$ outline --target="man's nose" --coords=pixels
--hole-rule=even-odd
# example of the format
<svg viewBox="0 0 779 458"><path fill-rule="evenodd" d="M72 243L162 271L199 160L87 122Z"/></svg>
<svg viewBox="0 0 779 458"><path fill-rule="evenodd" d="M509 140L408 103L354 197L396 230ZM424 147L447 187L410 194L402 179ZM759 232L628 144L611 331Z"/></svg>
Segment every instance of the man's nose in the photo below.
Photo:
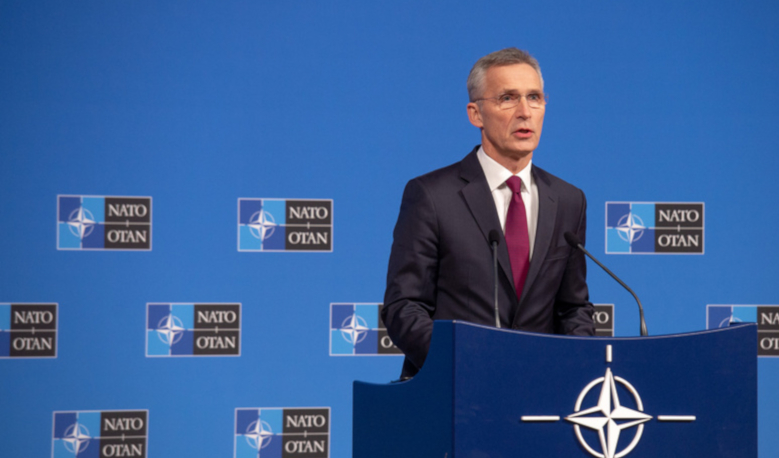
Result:
<svg viewBox="0 0 779 458"><path fill-rule="evenodd" d="M531 117L531 110L532 110L527 101L527 96L521 96L515 109L515 113L517 117L523 119Z"/></svg>

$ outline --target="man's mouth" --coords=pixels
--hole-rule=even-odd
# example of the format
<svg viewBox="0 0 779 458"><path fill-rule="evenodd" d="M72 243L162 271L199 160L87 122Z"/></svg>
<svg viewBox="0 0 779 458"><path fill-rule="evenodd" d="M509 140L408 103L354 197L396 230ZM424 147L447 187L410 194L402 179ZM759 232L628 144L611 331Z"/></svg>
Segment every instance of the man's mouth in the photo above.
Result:
<svg viewBox="0 0 779 458"><path fill-rule="evenodd" d="M522 128L519 129L517 129L514 133L515 135L521 138L528 138L532 136L534 132L530 129Z"/></svg>

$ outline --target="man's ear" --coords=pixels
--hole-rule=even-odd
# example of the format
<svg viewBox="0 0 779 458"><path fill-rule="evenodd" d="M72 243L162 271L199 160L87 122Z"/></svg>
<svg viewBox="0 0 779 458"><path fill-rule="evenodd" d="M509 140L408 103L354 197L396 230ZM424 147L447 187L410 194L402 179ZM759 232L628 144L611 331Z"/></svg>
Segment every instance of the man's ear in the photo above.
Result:
<svg viewBox="0 0 779 458"><path fill-rule="evenodd" d="M478 128L482 128L483 124L479 105L475 102L471 102L467 104L467 109L469 120L471 124Z"/></svg>

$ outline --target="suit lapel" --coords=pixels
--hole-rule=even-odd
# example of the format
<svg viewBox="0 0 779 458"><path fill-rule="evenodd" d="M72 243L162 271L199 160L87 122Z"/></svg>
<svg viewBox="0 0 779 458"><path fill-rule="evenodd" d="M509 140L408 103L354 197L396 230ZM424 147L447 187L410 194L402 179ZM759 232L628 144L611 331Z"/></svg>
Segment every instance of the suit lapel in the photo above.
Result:
<svg viewBox="0 0 779 458"><path fill-rule="evenodd" d="M461 161L461 178L467 182L460 191L472 215L476 221L485 239L485 243L489 243L489 232L496 229L502 241L498 247L498 262L501 269L508 279L512 287L512 297L516 297L508 252L493 198L484 174L476 154L478 150L478 145L472 152Z"/></svg>
<svg viewBox="0 0 779 458"><path fill-rule="evenodd" d="M524 287L520 304L527 296L539 274L542 265L545 260L551 244L556 220L557 210L557 199L551 188L547 179L542 171L533 166L532 172L538 191L539 202L537 226L532 258Z"/></svg>

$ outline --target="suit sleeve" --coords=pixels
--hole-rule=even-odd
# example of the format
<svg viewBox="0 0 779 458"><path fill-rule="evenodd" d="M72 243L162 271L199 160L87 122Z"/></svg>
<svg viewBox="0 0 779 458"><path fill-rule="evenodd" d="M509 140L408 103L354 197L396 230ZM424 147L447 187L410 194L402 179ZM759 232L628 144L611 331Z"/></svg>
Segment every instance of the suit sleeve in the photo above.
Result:
<svg viewBox="0 0 779 458"><path fill-rule="evenodd" d="M596 335L593 320L594 307L590 301L586 279L586 259L584 253L580 250L572 248L567 263L566 269L556 297L554 307L555 333L560 334L588 336ZM583 192L579 191L581 202L581 212L576 233L581 240L583 245L586 237L586 199Z"/></svg>
<svg viewBox="0 0 779 458"><path fill-rule="evenodd" d="M432 333L438 271L439 235L435 207L428 191L419 179L414 179L407 184L403 196L399 215L393 234L393 240L388 269L386 290L381 315L390 337L395 345L403 351L408 359L417 369L421 368L428 352Z"/></svg>

